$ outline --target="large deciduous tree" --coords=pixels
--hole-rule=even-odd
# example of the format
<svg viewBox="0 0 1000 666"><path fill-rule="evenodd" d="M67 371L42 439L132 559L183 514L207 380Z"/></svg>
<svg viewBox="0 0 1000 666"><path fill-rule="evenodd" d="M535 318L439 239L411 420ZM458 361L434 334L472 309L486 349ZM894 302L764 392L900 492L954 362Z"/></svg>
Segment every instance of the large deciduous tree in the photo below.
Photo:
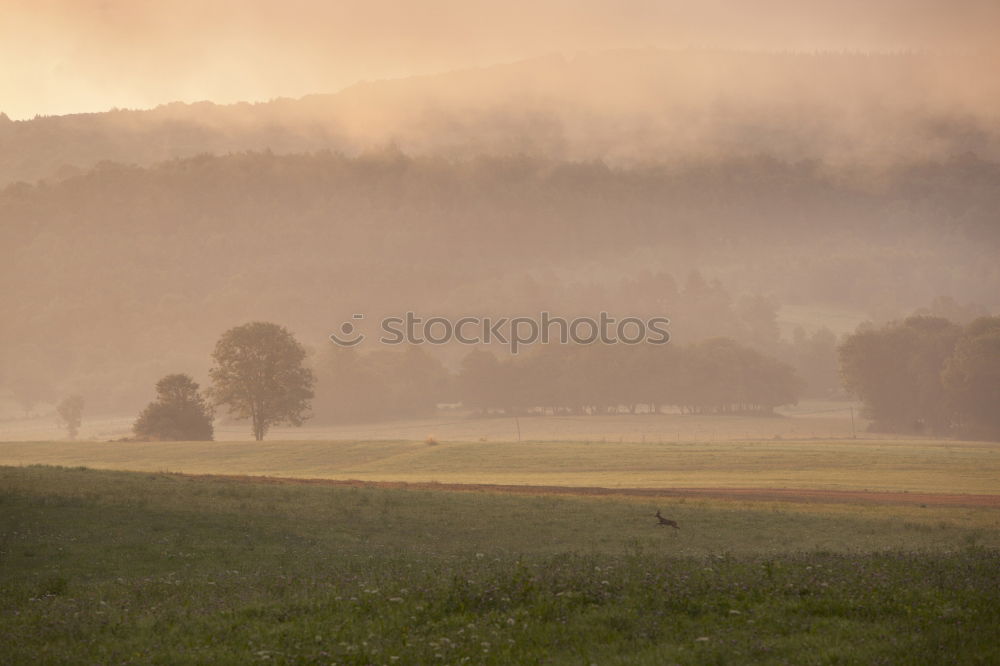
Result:
<svg viewBox="0 0 1000 666"><path fill-rule="evenodd" d="M214 433L212 409L199 392L199 385L186 374L172 374L164 377L156 383L157 400L149 404L139 416L133 427L136 436L145 439L186 441L212 441Z"/></svg>
<svg viewBox="0 0 1000 666"><path fill-rule="evenodd" d="M284 327L268 322L252 322L226 331L218 341L212 356L215 364L209 372L213 383L210 393L214 406L227 406L229 414L241 419L251 419L253 437L260 442L272 426L282 424L300 426L310 415L310 401L313 397L314 374L304 363L306 351Z"/></svg>

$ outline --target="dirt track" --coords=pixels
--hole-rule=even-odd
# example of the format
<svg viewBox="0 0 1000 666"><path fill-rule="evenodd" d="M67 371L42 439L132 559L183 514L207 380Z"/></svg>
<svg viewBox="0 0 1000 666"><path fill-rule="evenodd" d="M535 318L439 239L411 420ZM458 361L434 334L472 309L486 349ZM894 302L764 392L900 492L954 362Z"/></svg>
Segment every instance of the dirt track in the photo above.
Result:
<svg viewBox="0 0 1000 666"><path fill-rule="evenodd" d="M391 482L275 477L212 475L179 475L198 478L235 480L262 483L281 483L451 491L504 493L538 495L613 496L696 498L751 501L779 501L801 503L843 503L885 505L909 505L1000 508L1000 495L951 494L802 489L740 488L612 488L515 485Z"/></svg>

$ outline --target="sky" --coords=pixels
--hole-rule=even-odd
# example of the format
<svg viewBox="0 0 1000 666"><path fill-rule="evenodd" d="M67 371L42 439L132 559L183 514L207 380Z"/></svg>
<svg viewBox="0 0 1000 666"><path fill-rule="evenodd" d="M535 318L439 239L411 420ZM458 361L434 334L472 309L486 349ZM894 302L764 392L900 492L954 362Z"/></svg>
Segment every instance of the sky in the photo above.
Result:
<svg viewBox="0 0 1000 666"><path fill-rule="evenodd" d="M264 101L277 97L334 92L362 80L403 77L492 64L556 53L566 54L621 48L711 48L780 51L984 51L991 56L999 53L989 42L1000 30L1000 3L995 0L553 0L75 0L0 0L0 110L13 119L122 108L147 108L174 101Z"/></svg>

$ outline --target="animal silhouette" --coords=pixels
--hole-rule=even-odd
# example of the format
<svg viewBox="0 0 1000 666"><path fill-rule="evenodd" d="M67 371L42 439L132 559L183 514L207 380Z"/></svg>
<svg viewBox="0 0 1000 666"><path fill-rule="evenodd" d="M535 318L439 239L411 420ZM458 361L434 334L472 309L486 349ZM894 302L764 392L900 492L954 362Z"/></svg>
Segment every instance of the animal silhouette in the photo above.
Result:
<svg viewBox="0 0 1000 666"><path fill-rule="evenodd" d="M661 515L659 508L655 515L658 519L658 526L669 526L674 528L679 529L677 522L673 520L665 518Z"/></svg>

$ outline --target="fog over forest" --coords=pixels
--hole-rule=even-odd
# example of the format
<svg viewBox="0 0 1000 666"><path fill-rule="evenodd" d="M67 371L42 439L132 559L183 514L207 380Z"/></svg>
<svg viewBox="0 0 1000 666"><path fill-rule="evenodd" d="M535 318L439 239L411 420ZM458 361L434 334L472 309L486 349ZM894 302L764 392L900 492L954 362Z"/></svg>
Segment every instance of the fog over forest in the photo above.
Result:
<svg viewBox="0 0 1000 666"><path fill-rule="evenodd" d="M169 103L154 109L47 117L17 123L0 116L0 182L60 177L105 160L147 165L170 158L251 150L296 153L325 149L350 155L393 146L411 156L471 158L481 155L524 155L554 160L601 161L611 166L703 160L726 161L765 155L784 161L817 161L860 170L974 154L984 159L1000 159L1000 84L980 55L900 53L782 53L695 49L623 49L562 56L557 54L509 63L416 77L359 83L335 94L317 94L253 104Z"/></svg>
<svg viewBox="0 0 1000 666"><path fill-rule="evenodd" d="M328 334L357 312L370 321L408 311L450 317L535 315L543 310L563 315L669 316L673 342L683 346L722 336L793 366L807 397L846 397L837 370L836 345L863 320L879 325L920 312L962 323L1000 310L1000 121L1000 83L980 51L743 50L730 48L618 48L541 56L432 74L358 83L336 92L255 103L170 102L154 108L0 120L0 246L4 247L0 387L7 415L28 414L69 393L84 394L93 413L128 416L146 403L159 376L183 371L205 382L211 348L221 331L246 321L275 321L297 334L318 369L331 353ZM468 350L451 345L425 350L453 373ZM461 401L456 383L438 397Z"/></svg>

